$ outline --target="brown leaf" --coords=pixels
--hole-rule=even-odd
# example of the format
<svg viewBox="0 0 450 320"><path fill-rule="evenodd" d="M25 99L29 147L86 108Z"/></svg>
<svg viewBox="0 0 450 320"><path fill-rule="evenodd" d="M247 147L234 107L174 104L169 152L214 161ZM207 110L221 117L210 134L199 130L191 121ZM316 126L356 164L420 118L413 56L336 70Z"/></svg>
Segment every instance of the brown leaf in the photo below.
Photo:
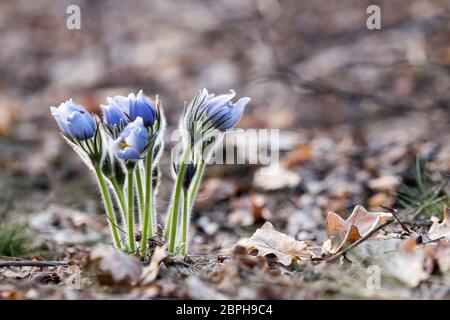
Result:
<svg viewBox="0 0 450 320"><path fill-rule="evenodd" d="M266 222L261 228L257 229L250 239L242 241L240 245L242 245L246 248L247 252L252 252L257 251L258 256L264 256L272 254L276 256L278 262L286 266L290 265L293 259L297 260L301 258L309 258L313 255L307 250L307 244L303 241L299 241L292 237L275 230L273 226L270 222Z"/></svg>
<svg viewBox="0 0 450 320"><path fill-rule="evenodd" d="M284 164L286 168L291 169L299 165L301 165L307 163L313 158L313 154L311 149L310 146L301 144L288 154L284 161Z"/></svg>
<svg viewBox="0 0 450 320"><path fill-rule="evenodd" d="M371 210L375 210L379 208L383 205L383 206L388 207L392 207L395 202L396 198L393 196L385 192L379 192L372 196L368 199L369 209Z"/></svg>
<svg viewBox="0 0 450 320"><path fill-rule="evenodd" d="M103 245L96 245L90 253L90 261L98 261L98 265L99 269L110 274L114 282L118 283L124 281L130 280L135 282L139 281L142 271L141 263L135 256L127 255L111 246Z"/></svg>
<svg viewBox="0 0 450 320"><path fill-rule="evenodd" d="M142 272L141 283L143 285L147 285L151 283L157 278L160 268L160 263L168 256L165 245L164 247L156 247L156 248L151 259L149 266L145 267Z"/></svg>
<svg viewBox="0 0 450 320"><path fill-rule="evenodd" d="M264 196L260 195L253 195L248 197L241 197L233 200L231 204L234 210L229 216L228 220L231 226L250 226L256 223L261 222L268 220L271 216L270 211L266 208L265 204L266 200Z"/></svg>
<svg viewBox="0 0 450 320"><path fill-rule="evenodd" d="M342 219L339 215L333 212L329 212L327 216L327 232L329 239L323 244L322 251L326 254L335 254L347 246L355 242L369 233L380 224L384 222L391 217L391 213L377 212L369 212L362 206L358 205L354 209L352 213L347 220Z"/></svg>
<svg viewBox="0 0 450 320"><path fill-rule="evenodd" d="M205 181L199 193L196 203L196 207L200 209L207 209L212 207L219 202L230 198L237 192L237 188L234 182L216 178L212 178Z"/></svg>
<svg viewBox="0 0 450 320"><path fill-rule="evenodd" d="M420 283L428 278L432 270L432 265L431 253L427 247L416 247L416 239L408 239L403 244L399 252L392 256L390 255L385 259L384 268L393 276L410 287L412 288L417 287Z"/></svg>
<svg viewBox="0 0 450 320"><path fill-rule="evenodd" d="M444 218L442 222L440 224L438 221L434 221L428 232L428 237L433 241L438 239L445 238L446 240L450 240L450 208L446 207L444 210Z"/></svg>
<svg viewBox="0 0 450 320"><path fill-rule="evenodd" d="M11 132L14 122L14 120L18 117L16 116L17 112L17 109L15 103L4 98L5 97L0 97L0 136L8 136Z"/></svg>

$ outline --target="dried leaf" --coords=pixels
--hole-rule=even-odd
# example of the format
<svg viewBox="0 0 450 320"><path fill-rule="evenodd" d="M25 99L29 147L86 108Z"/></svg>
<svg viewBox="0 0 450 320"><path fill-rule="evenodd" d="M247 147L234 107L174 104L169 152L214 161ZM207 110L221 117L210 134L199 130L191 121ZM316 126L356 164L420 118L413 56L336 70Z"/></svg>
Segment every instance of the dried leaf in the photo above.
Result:
<svg viewBox="0 0 450 320"><path fill-rule="evenodd" d="M444 218L442 222L440 224L438 221L434 221L428 232L428 237L433 241L438 239L445 238L446 240L450 240L450 208L445 207L444 212Z"/></svg>
<svg viewBox="0 0 450 320"><path fill-rule="evenodd" d="M143 285L147 285L151 283L157 278L160 268L160 264L168 255L166 249L166 247L156 247L156 248L151 259L149 266L145 267L142 272L141 283Z"/></svg>
<svg viewBox="0 0 450 320"><path fill-rule="evenodd" d="M271 165L267 167L260 168L255 174L253 183L255 187L259 188L266 191L277 190L287 188L293 188L297 186L301 181L301 177L296 173L285 168L278 163Z"/></svg>
<svg viewBox="0 0 450 320"><path fill-rule="evenodd" d="M368 212L363 206L357 205L350 216L347 220L342 219L339 215L333 212L329 212L327 216L327 233L329 238L322 247L322 252L326 254L335 254L347 246L355 242L369 233L380 224L384 222L391 217L391 213L377 212Z"/></svg>
<svg viewBox="0 0 450 320"><path fill-rule="evenodd" d="M313 154L310 146L301 144L303 145L301 145L297 146L294 150L289 153L284 161L284 166L285 164L286 168L291 169L299 165L301 165L307 163L313 158Z"/></svg>
<svg viewBox="0 0 450 320"><path fill-rule="evenodd" d="M412 288L417 287L420 283L428 278L432 270L432 263L430 251L425 247L416 247L416 239L409 239L403 243L399 252L385 260L384 267L391 275Z"/></svg>
<svg viewBox="0 0 450 320"><path fill-rule="evenodd" d="M253 195L249 197L241 197L236 199L232 201L231 205L234 210L229 216L228 221L231 226L250 226L256 223L265 221L270 219L271 215L270 211L266 208L265 204L266 200L264 196L260 195Z"/></svg>
<svg viewBox="0 0 450 320"><path fill-rule="evenodd" d="M90 253L90 261L98 261L99 265L98 266L100 270L108 272L116 283L129 280L137 282L140 278L142 271L141 263L135 256L127 255L116 249L111 246L103 245L96 245Z"/></svg>
<svg viewBox="0 0 450 320"><path fill-rule="evenodd" d="M8 136L11 132L14 122L16 118L17 109L15 103L6 99L2 97L0 99L0 136Z"/></svg>
<svg viewBox="0 0 450 320"><path fill-rule="evenodd" d="M265 256L271 254L276 255L278 262L286 266L290 265L293 259L297 260L301 258L309 258L313 255L305 249L308 247L305 241L299 241L292 237L275 230L273 226L270 222L266 222L262 227L256 230L252 237L240 243L246 248L247 252L253 252L256 250L258 256Z"/></svg>
<svg viewBox="0 0 450 320"><path fill-rule="evenodd" d="M378 178L368 181L368 187L373 190L380 191L395 191L400 182L401 181L399 177L390 175L391 176L382 176Z"/></svg>
<svg viewBox="0 0 450 320"><path fill-rule="evenodd" d="M237 192L237 188L234 182L221 179L211 178L213 179L208 179L204 182L202 187L199 193L196 203L196 207L200 209L207 209L212 207L221 201L229 199Z"/></svg>
<svg viewBox="0 0 450 320"><path fill-rule="evenodd" d="M435 258L439 267L440 271L443 273L450 271L450 242L440 242L436 249L435 254Z"/></svg>

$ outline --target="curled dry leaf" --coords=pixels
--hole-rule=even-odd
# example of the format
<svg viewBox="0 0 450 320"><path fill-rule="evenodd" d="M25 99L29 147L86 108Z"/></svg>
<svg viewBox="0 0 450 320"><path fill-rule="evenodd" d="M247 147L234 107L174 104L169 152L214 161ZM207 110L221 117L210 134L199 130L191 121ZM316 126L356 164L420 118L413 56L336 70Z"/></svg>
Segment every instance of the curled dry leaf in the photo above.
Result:
<svg viewBox="0 0 450 320"><path fill-rule="evenodd" d="M444 210L444 218L442 222L440 224L438 221L434 221L427 234L430 240L434 241L443 238L447 240L448 241L450 241L450 208L446 207Z"/></svg>
<svg viewBox="0 0 450 320"><path fill-rule="evenodd" d="M140 279L142 271L141 263L135 256L127 255L111 246L103 245L96 245L90 253L90 261L98 261L98 268L101 270L110 274L113 281L117 283L124 281L131 281L136 282Z"/></svg>
<svg viewBox="0 0 450 320"><path fill-rule="evenodd" d="M384 262L384 269L394 277L412 288L417 287L420 283L428 278L432 270L434 265L431 252L428 247L416 247L416 239L408 239L402 245L399 252L394 255L389 255L389 258L386 258Z"/></svg>
<svg viewBox="0 0 450 320"><path fill-rule="evenodd" d="M337 214L333 212L329 212L327 216L327 232L329 239L325 241L322 247L322 252L326 254L334 254L342 250L342 249L355 242L369 233L380 224L381 224L392 217L391 213L377 212L368 212L363 206L357 205L346 221Z"/></svg>
<svg viewBox="0 0 450 320"><path fill-rule="evenodd" d="M147 285L154 281L157 277L160 269L160 263L168 256L165 245L164 247L156 247L156 248L152 257L149 265L143 269L142 273L141 282L142 285Z"/></svg>
<svg viewBox="0 0 450 320"><path fill-rule="evenodd" d="M251 238L240 241L238 244L246 248L247 252L255 252L256 250L258 256L275 255L278 262L286 266L291 264L292 260L307 259L311 258L312 254L307 249L307 243L303 241L299 241L292 237L277 231L270 222L266 222L261 228L257 229Z"/></svg>

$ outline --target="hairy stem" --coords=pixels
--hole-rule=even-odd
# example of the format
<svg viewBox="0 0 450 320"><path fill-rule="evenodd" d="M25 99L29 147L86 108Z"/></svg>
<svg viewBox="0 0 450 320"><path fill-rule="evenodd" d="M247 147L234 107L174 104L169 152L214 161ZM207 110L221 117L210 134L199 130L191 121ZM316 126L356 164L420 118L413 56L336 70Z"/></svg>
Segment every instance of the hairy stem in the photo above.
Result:
<svg viewBox="0 0 450 320"><path fill-rule="evenodd" d="M122 251L122 244L121 244L115 217L113 210L113 206L110 194L105 182L104 178L99 165L94 165L96 175L100 188L104 202L105 207L109 222L115 246Z"/></svg>
<svg viewBox="0 0 450 320"><path fill-rule="evenodd" d="M182 225L181 246L181 252L183 256L186 256L187 252L187 236L189 221L189 209L188 205L189 203L188 194L189 196L188 191L187 189L183 189L183 210L182 215L183 213L182 220Z"/></svg>
<svg viewBox="0 0 450 320"><path fill-rule="evenodd" d="M188 200L189 209L192 209L200 184L200 182L202 178L206 163L204 159L201 159L196 173L195 174L194 178L194 182L190 189Z"/></svg>
<svg viewBox="0 0 450 320"><path fill-rule="evenodd" d="M154 149L150 148L147 155L146 164L146 170L145 193L145 203L144 207L142 223L141 258L145 259L146 255L147 237L153 237L154 229L154 210L153 193L152 172L153 154L153 150Z"/></svg>
<svg viewBox="0 0 450 320"><path fill-rule="evenodd" d="M117 181L117 179L113 177L113 178L110 179L110 181L113 187L115 193L119 202L119 203L123 217L124 217L124 224L126 220L125 217L127 210L125 199L124 195L123 190Z"/></svg>
<svg viewBox="0 0 450 320"><path fill-rule="evenodd" d="M168 221L170 221L169 238L169 252L173 254L175 251L176 238L178 217L179 210L180 204L180 199L182 188L183 181L186 168L186 164L189 158L191 149L189 144L184 151L179 168L176 182L175 187L173 201L172 205L169 207L171 208L169 216Z"/></svg>
<svg viewBox="0 0 450 320"><path fill-rule="evenodd" d="M127 224L128 232L129 248L131 252L135 252L136 248L135 247L134 221L134 189L133 184L134 168L129 168L128 171L127 176L127 180L128 186L127 184L128 200L128 217L127 215L128 222Z"/></svg>
<svg viewBox="0 0 450 320"><path fill-rule="evenodd" d="M143 220L144 210L144 197L143 184L141 174L141 168L139 164L138 163L135 169L136 181L138 193L139 209L141 221Z"/></svg>

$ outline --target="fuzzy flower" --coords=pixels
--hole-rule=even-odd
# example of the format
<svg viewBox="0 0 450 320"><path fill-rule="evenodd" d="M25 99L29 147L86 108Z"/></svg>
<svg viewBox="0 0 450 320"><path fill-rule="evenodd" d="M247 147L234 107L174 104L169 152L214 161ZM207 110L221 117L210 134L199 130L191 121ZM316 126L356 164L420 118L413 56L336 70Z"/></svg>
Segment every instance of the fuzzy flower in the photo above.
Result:
<svg viewBox="0 0 450 320"><path fill-rule="evenodd" d="M139 117L143 119L144 126L150 127L154 124L156 117L157 112L156 108L150 99L144 95L141 89L136 96L133 92L128 96L129 102L129 115L132 121Z"/></svg>
<svg viewBox="0 0 450 320"><path fill-rule="evenodd" d="M85 108L80 105L76 105L71 99L61 104L58 108L54 107L51 107L51 112L57 123L59 127L64 133L73 138L76 138L80 140L86 140L94 136L97 128L97 124L91 114L87 112Z"/></svg>
<svg viewBox="0 0 450 320"><path fill-rule="evenodd" d="M122 107L120 106L125 104L120 104L115 100L111 98L107 98L108 102L108 105L100 105L103 113L103 119L105 124L112 130L116 127L116 128L120 129L128 123L128 120Z"/></svg>
<svg viewBox="0 0 450 320"><path fill-rule="evenodd" d="M208 103L206 107L206 115L209 121L213 124L215 128L221 131L224 131L233 127L239 122L243 114L245 107L251 99L248 97L244 97L240 99L234 103L231 101L236 95L234 90L231 90L230 93L222 95L208 99Z"/></svg>
<svg viewBox="0 0 450 320"><path fill-rule="evenodd" d="M149 98L144 95L142 90L140 90L137 95L130 93L127 97L118 95L113 98L108 98L108 105L101 105L104 115L104 120L105 124L112 128L116 126L120 129L121 123L125 125L130 121L135 121L138 117L142 118L145 127L152 127L157 117L157 110L153 102Z"/></svg>
<svg viewBox="0 0 450 320"><path fill-rule="evenodd" d="M206 89L202 89L190 104L185 114L184 125L185 128L191 131L199 122L204 129L208 130L212 128L224 131L233 127L239 122L244 112L245 107L251 99L248 97L243 97L233 104L232 100L236 94L234 90L232 90L227 94L216 96L213 94L209 94Z"/></svg>
<svg viewBox="0 0 450 320"><path fill-rule="evenodd" d="M136 120L128 124L124 129L120 135L119 138L113 141L113 148L114 152L119 159L130 160L136 160L140 158L142 153L144 152L148 144L148 132L144 125L143 119L141 117L137 117Z"/></svg>

